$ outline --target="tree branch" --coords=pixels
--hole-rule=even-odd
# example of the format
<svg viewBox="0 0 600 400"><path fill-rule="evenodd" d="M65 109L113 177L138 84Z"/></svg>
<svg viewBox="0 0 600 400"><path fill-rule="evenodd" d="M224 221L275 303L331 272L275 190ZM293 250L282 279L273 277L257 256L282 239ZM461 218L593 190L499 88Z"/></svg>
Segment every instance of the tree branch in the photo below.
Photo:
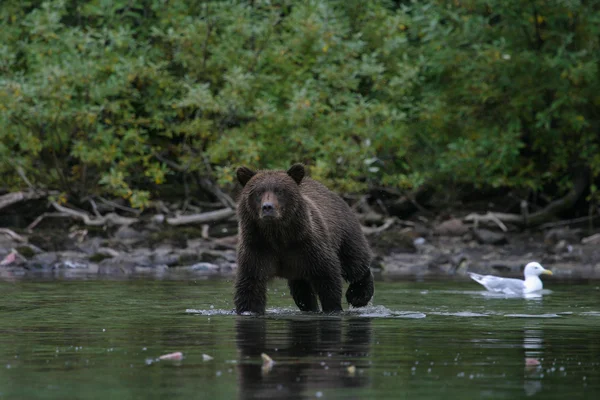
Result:
<svg viewBox="0 0 600 400"><path fill-rule="evenodd" d="M541 210L531 214L525 215L501 213L495 213L489 212L483 215L474 213L468 215L463 219L468 222L492 222L498 225L502 223L511 223L516 225L529 227L536 226L546 223L560 212L567 210L574 205L584 192L587 187L588 181L588 173L584 172L576 175L574 179L573 187L568 194L561 198L553 201Z"/></svg>
<svg viewBox="0 0 600 400"><path fill-rule="evenodd" d="M226 208L219 210L213 211L197 214L177 216L178 217L167 218L166 220L169 225L179 225L195 223L202 223L213 222L223 220L228 218L234 215L235 211L231 208Z"/></svg>
<svg viewBox="0 0 600 400"><path fill-rule="evenodd" d="M136 218L131 218L123 217L115 213L110 213L102 217L98 217L94 218L90 217L87 213L75 210L62 206L55 202L50 202L56 210L69 216L78 219L82 220L86 225L93 226L102 226L108 223L111 223L115 225L129 225L134 223L139 220Z"/></svg>
<svg viewBox="0 0 600 400"><path fill-rule="evenodd" d="M57 194L57 192L44 192L29 191L25 192L16 192L10 193L0 196L0 209L4 208L16 203L23 201L43 198L49 195L53 194Z"/></svg>

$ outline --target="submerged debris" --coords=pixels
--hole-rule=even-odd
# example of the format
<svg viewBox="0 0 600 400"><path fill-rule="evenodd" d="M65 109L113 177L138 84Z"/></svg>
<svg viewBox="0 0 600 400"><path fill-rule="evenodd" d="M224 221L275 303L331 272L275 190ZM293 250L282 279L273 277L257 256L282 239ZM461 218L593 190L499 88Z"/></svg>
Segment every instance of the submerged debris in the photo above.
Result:
<svg viewBox="0 0 600 400"><path fill-rule="evenodd" d="M1 262L0 260L0 265L5 266L3 265L8 265L12 263L16 260L16 256L17 254L15 250L13 249Z"/></svg>
<svg viewBox="0 0 600 400"><path fill-rule="evenodd" d="M262 361L263 359L262 372L264 374L268 374L271 370L273 366L275 363L272 358L265 353L262 353L261 355Z"/></svg>
<svg viewBox="0 0 600 400"><path fill-rule="evenodd" d="M163 355L158 358L160 360L179 360L183 359L183 355L182 352L173 352L175 353L171 353Z"/></svg>
<svg viewBox="0 0 600 400"><path fill-rule="evenodd" d="M348 372L350 376L354 376L356 372L356 367L353 365L351 365L347 367L347 372Z"/></svg>

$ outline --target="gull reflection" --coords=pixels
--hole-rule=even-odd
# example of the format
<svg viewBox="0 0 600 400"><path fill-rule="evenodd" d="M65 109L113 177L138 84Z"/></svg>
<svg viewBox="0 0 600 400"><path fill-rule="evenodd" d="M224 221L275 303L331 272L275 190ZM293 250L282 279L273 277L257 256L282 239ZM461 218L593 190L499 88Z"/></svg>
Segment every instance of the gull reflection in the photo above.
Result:
<svg viewBox="0 0 600 400"><path fill-rule="evenodd" d="M524 391L527 396L531 396L539 392L542 388L542 368L540 360L543 355L543 331L539 329L535 329L525 328L524 333L523 345L524 351Z"/></svg>

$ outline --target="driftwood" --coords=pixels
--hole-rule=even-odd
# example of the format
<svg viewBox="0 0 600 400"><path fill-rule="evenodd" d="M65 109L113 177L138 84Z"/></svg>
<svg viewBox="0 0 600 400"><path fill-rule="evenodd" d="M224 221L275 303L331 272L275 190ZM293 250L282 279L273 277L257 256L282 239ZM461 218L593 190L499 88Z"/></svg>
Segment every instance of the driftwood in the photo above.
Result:
<svg viewBox="0 0 600 400"><path fill-rule="evenodd" d="M361 228L362 230L365 235L369 235L379 233L384 231L388 229L397 221L397 217L389 217L391 218L386 218L385 222L380 226L374 228L362 226L361 224Z"/></svg>
<svg viewBox="0 0 600 400"><path fill-rule="evenodd" d="M584 222L589 222L594 220L600 217L600 215L596 214L597 215L593 215L564 220L559 221L546 223L539 226L539 229L543 230L545 229L577 224Z"/></svg>
<svg viewBox="0 0 600 400"><path fill-rule="evenodd" d="M27 240L20 235L9 229L5 228L0 228L0 234L4 234L19 242L21 242L25 243Z"/></svg>
<svg viewBox="0 0 600 400"><path fill-rule="evenodd" d="M104 216L98 217L92 217L87 213L75 210L62 206L55 202L51 202L51 203L55 209L66 216L82 220L86 225L93 226L102 226L108 223L111 223L115 225L129 225L134 223L138 221L138 218L133 218L123 217L115 213L109 213Z"/></svg>
<svg viewBox="0 0 600 400"><path fill-rule="evenodd" d="M32 191L28 191L26 192L16 192L10 193L0 196L0 209L4 208L16 203L23 201L43 198L53 193Z"/></svg>
<svg viewBox="0 0 600 400"><path fill-rule="evenodd" d="M582 195L587 187L588 181L588 173L580 173L575 177L573 187L567 195L550 203L541 210L533 213L528 213L526 203L521 204L522 215L517 214L489 212L486 214L470 214L463 219L467 222L472 222L477 223L482 222L493 223L497 225L508 223L520 226L527 227L538 226L547 223L559 213L572 207Z"/></svg>
<svg viewBox="0 0 600 400"><path fill-rule="evenodd" d="M497 213L489 212L485 214L478 214L474 213L467 215L464 219L464 221L469 222L473 222L476 228L477 228L480 222L487 223L492 223L500 227L501 230L505 232L508 230L504 222L509 223L519 224L523 221L523 217L521 215L515 214Z"/></svg>
<svg viewBox="0 0 600 400"><path fill-rule="evenodd" d="M221 190L218 186L213 183L210 179L202 177L199 181L199 183L202 189L210 193L220 201L224 206L228 208L235 209L236 205L235 201L228 195Z"/></svg>
<svg viewBox="0 0 600 400"><path fill-rule="evenodd" d="M590 236L583 238L581 241L582 244L600 244L600 233L597 233Z"/></svg>
<svg viewBox="0 0 600 400"><path fill-rule="evenodd" d="M51 202L52 206L58 211L54 213L48 212L37 217L26 229L31 230L40 223L43 218L50 217L65 217L79 219L86 225L91 226L103 226L108 224L117 225L130 225L139 221L138 218L123 217L115 213L109 213L103 216L101 215L93 216L85 212L72 209L61 205L55 202ZM219 210L189 215L182 215L165 219L160 213L151 219L156 222L161 223L166 220L167 224L172 225L182 225L196 223L202 223L204 224L229 218L235 214L234 210L229 208Z"/></svg>
<svg viewBox="0 0 600 400"><path fill-rule="evenodd" d="M224 208L224 209L213 211L197 214L187 215L183 215L166 219L166 222L170 225L181 225L195 223L205 223L219 221L230 217L235 215L235 211L231 208Z"/></svg>

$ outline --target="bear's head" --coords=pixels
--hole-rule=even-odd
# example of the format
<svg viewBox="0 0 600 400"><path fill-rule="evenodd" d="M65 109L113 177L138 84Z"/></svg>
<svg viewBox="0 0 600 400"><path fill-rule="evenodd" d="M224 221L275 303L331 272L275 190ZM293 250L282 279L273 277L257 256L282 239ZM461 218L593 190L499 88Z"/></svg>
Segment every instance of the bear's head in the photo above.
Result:
<svg viewBox="0 0 600 400"><path fill-rule="evenodd" d="M238 180L242 186L240 207L245 209L249 218L266 223L279 222L285 221L292 215L296 213L301 205L301 195L299 186L305 174L305 170L303 164L294 164L286 171L270 170L254 171L244 166L238 168L236 172Z"/></svg>

